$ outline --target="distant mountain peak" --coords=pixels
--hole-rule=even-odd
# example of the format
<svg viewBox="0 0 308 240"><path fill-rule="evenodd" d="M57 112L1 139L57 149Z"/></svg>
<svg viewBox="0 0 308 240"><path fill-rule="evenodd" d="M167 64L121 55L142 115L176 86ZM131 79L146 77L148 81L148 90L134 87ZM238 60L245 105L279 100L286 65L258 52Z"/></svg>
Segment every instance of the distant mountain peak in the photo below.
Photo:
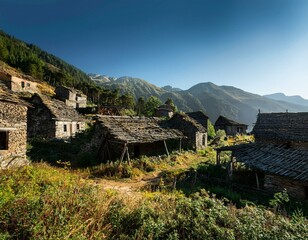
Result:
<svg viewBox="0 0 308 240"><path fill-rule="evenodd" d="M167 85L161 88L163 89L170 92L178 92L183 90L179 88L174 88L170 85Z"/></svg>
<svg viewBox="0 0 308 240"><path fill-rule="evenodd" d="M287 102L304 106L308 106L308 100L298 95L288 96L283 93L279 93L281 92L272 94L264 95L264 97L275 100L280 101L282 101Z"/></svg>

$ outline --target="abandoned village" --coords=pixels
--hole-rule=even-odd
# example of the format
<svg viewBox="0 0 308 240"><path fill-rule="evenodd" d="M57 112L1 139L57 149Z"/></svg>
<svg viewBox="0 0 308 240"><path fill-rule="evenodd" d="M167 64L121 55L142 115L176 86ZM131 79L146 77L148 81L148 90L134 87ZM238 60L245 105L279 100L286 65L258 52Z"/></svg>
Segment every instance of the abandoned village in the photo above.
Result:
<svg viewBox="0 0 308 240"><path fill-rule="evenodd" d="M197 151L206 149L208 145L208 116L201 111L185 113L175 112L173 108L165 103L156 109L155 117L133 116L123 116L113 109L101 110L101 114L96 114L90 117L79 113L87 106L87 96L78 90L59 85L55 90L55 96L49 96L40 92L40 83L31 77L23 76L14 76L4 72L0 72L0 169L22 166L29 164L26 154L27 139L34 138L59 139L69 140L77 134L85 130L88 124L93 124L95 132L90 144L97 149L97 156L102 163L117 160L128 162L143 155L155 155L168 154L172 151L190 150ZM259 113L252 132L256 141L249 143L243 143L216 148L217 154L217 164L221 164L220 156L222 152L227 151L231 152L228 171L232 175L232 168L237 162L255 171L256 186L271 191L281 191L286 188L290 195L300 199L308 199L308 113ZM214 125L216 131L223 130L227 136L235 136L239 134L246 134L248 126L220 115ZM21 98L21 93L32 93L30 98ZM264 179L262 186L260 178Z"/></svg>

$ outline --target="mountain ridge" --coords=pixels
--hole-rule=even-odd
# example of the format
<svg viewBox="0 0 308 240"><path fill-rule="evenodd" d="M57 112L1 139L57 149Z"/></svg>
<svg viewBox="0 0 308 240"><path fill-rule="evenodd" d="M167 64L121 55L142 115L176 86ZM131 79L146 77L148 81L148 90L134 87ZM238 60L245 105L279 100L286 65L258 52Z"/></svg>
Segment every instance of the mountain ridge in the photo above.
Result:
<svg viewBox="0 0 308 240"><path fill-rule="evenodd" d="M202 82L197 84L186 90L172 91L173 87L161 88L142 79L129 77L121 77L111 83L102 83L102 86L106 88L119 88L122 93L132 93L137 100L141 96L146 98L152 95L157 97L166 102L167 98L172 98L179 110L186 112L200 110L206 112L212 122L215 122L219 115L222 115L233 120L249 125L251 129L256 120L256 117L259 111L264 112L283 112L287 111L292 112L308 111L308 106L299 105L294 103L281 101L272 99L253 93L247 92L233 86L219 86L211 82Z"/></svg>
<svg viewBox="0 0 308 240"><path fill-rule="evenodd" d="M308 106L308 100L298 95L288 96L283 93L272 93L274 94L262 95L265 97L276 100L281 101L292 103L305 106Z"/></svg>

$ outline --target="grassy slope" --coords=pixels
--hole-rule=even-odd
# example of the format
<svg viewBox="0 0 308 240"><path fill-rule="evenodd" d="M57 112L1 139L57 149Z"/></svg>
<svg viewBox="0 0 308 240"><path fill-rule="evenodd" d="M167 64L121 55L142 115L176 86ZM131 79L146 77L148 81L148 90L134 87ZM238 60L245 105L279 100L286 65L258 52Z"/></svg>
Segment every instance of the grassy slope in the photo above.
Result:
<svg viewBox="0 0 308 240"><path fill-rule="evenodd" d="M227 200L220 200L208 194L205 190L186 196L177 191L170 191L162 187L158 191L150 192L133 192L129 194L112 190L105 190L108 181L97 183L89 178L95 169L78 171L73 171L51 167L45 164L39 163L19 169L0 171L0 239L193 239L307 239L308 233L308 221L298 215L291 219L276 215L266 209L253 206L238 208ZM186 155L173 156L166 163L160 162L156 170L162 171L171 169L173 173L187 169L197 159L190 158L191 154ZM202 157L201 162L206 159Z"/></svg>

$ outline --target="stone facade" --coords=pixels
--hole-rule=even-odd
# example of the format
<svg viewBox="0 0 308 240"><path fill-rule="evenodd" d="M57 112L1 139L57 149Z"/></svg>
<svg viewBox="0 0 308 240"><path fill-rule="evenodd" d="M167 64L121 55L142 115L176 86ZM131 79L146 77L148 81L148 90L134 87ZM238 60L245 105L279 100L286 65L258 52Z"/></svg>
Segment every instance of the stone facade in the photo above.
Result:
<svg viewBox="0 0 308 240"><path fill-rule="evenodd" d="M155 111L155 117L160 117L171 118L173 116L174 112L174 107L168 104L163 104L159 106Z"/></svg>
<svg viewBox="0 0 308 240"><path fill-rule="evenodd" d="M38 92L37 83L26 79L14 76L8 74L3 72L0 72L0 79L7 87L9 89L14 92L27 92L34 93Z"/></svg>
<svg viewBox="0 0 308 240"><path fill-rule="evenodd" d="M226 135L235 136L238 134L245 134L247 131L248 125L236 122L227 118L223 116L219 116L214 125L215 129L215 131L222 130L224 130L226 134Z"/></svg>
<svg viewBox="0 0 308 240"><path fill-rule="evenodd" d="M86 125L84 118L78 114L76 110L66 105L61 101L45 96L35 94L31 101L34 107L29 109L28 116L29 121L28 124L28 137L37 137L54 138L63 139L71 137L84 130Z"/></svg>
<svg viewBox="0 0 308 240"><path fill-rule="evenodd" d="M67 106L70 106L74 108L86 108L87 102L87 96L81 92L75 89L62 86L58 86L55 91L56 91L56 97L61 100L64 101Z"/></svg>
<svg viewBox="0 0 308 240"><path fill-rule="evenodd" d="M168 121L171 127L179 130L183 133L186 138L187 139L183 139L183 148L189 149L200 150L205 149L207 146L207 129L197 121L186 114L183 114L177 113Z"/></svg>
<svg viewBox="0 0 308 240"><path fill-rule="evenodd" d="M21 105L15 102L10 102L6 100L2 100L0 97L0 169L3 169L11 167L20 166L28 164L26 157L27 126L27 106Z"/></svg>

